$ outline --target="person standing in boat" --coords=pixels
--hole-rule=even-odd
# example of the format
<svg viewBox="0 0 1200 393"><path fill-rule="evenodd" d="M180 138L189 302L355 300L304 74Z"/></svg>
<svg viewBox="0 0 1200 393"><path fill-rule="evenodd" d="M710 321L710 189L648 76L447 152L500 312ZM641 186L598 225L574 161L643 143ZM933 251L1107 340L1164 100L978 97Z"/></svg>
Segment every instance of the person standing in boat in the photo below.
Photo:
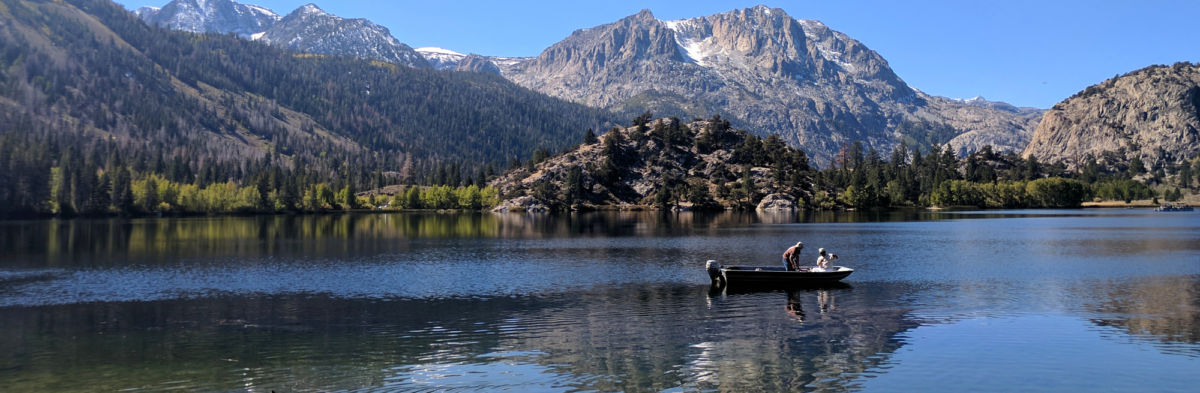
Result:
<svg viewBox="0 0 1200 393"><path fill-rule="evenodd" d="M797 242L796 244L785 251L782 256L784 264L786 270L791 271L799 270L799 255L803 248L803 242Z"/></svg>

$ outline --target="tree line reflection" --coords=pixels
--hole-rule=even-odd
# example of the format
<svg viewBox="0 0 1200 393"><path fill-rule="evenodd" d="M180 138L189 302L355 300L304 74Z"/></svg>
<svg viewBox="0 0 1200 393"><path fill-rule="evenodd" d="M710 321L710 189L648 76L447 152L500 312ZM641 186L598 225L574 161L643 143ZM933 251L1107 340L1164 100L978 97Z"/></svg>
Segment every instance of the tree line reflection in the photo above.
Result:
<svg viewBox="0 0 1200 393"><path fill-rule="evenodd" d="M529 239L582 236L681 236L710 233L718 229L762 223L821 222L858 222L950 218L958 217L915 210L780 213L774 212L667 213L659 212L599 212L563 215L468 213L458 214L412 213L357 213L337 214L197 217L128 219L12 221L0 223L0 250L7 250L0 258L0 264L8 266L51 267L137 263L154 263L170 256L187 258L362 254L388 251L407 240L429 238L516 238Z"/></svg>

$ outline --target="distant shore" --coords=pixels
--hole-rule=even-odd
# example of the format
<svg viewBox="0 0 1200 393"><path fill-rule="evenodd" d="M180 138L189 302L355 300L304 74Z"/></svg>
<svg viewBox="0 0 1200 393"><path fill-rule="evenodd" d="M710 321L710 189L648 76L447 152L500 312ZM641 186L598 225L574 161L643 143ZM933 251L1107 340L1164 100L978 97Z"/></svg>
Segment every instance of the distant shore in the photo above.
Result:
<svg viewBox="0 0 1200 393"><path fill-rule="evenodd" d="M1118 200L1110 201L1088 202L1081 203L1083 208L1111 208L1134 207L1146 207L1150 208L1157 207L1168 202L1160 198L1157 203L1152 199L1142 199L1140 200L1133 200L1128 203ZM1195 206L1200 205L1200 194L1193 194L1187 193L1182 200L1170 203L1180 203Z"/></svg>
<svg viewBox="0 0 1200 393"><path fill-rule="evenodd" d="M424 213L445 214L468 213L490 213L490 209L407 209L377 208L360 208L344 210L297 211L261 212L209 213L191 213L177 212L161 214L136 214L120 215L76 216L65 219L112 218L175 218L198 217L233 217L323 215L353 213L377 214L382 213ZM577 213L596 212L719 212L729 209L664 209L651 205L599 205L576 211ZM1121 201L1099 201L1083 202L1079 208L1155 208L1166 202L1161 200L1157 204L1151 199L1132 200L1128 203ZM891 210L914 209L932 211L961 210L1025 210L1023 209L986 209L973 206L943 206L913 207L902 207L880 208L880 210ZM0 218L0 221L10 220L47 219L62 218L46 214L31 215ZM1182 200L1174 202L1194 206L1200 206L1200 195L1188 195ZM828 210L810 209L796 209L795 212L808 211L856 211L860 209L849 208ZM518 210L510 213L527 213Z"/></svg>

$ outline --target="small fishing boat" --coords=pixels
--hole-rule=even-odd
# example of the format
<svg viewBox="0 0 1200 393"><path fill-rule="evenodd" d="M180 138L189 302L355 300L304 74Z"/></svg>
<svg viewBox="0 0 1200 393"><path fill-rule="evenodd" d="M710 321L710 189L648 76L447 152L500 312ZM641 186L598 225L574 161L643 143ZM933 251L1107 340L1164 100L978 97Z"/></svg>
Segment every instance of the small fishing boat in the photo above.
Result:
<svg viewBox="0 0 1200 393"><path fill-rule="evenodd" d="M853 269L842 266L833 266L824 270L813 267L803 267L798 271L790 271L781 266L723 266L715 260L709 260L706 264L706 269L714 286L745 287L800 287L827 284L839 281L853 273Z"/></svg>
<svg viewBox="0 0 1200 393"><path fill-rule="evenodd" d="M1155 211L1162 212L1188 212L1193 211L1193 207L1189 205L1185 204L1171 203L1166 203L1155 209Z"/></svg>

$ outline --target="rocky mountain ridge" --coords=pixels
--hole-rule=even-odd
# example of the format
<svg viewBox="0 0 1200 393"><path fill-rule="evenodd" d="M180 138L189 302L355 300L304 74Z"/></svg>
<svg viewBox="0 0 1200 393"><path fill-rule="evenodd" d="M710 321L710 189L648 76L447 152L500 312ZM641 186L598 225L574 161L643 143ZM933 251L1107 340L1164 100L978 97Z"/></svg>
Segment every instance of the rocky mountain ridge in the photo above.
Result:
<svg viewBox="0 0 1200 393"><path fill-rule="evenodd" d="M306 52L364 57L421 67L427 64L438 69L498 73L521 85L549 95L614 111L630 117L645 111L694 119L718 113L763 136L778 132L788 144L806 149L823 166L850 142L860 140L882 152L901 142L923 149L948 144L963 154L989 144L999 150L1023 150L1040 116L1039 110L980 100L966 101L928 95L905 84L879 55L857 41L816 21L793 19L782 10L761 6L690 19L662 21L647 10L607 25L581 29L534 58L510 58L468 55L438 48L414 51L368 22L322 22L319 28L285 21L315 6L307 5L256 37L271 43ZM215 4L233 0L173 0ZM355 29L374 30L364 34Z"/></svg>
<svg viewBox="0 0 1200 393"><path fill-rule="evenodd" d="M422 47L415 50L421 55L436 69L440 70L463 71L482 72L500 75L501 71L500 64L510 65L525 60L521 58L512 58L485 56L474 54L464 54L443 48L433 47Z"/></svg>
<svg viewBox="0 0 1200 393"><path fill-rule="evenodd" d="M278 23L253 38L270 44L301 52L343 56L382 61L421 68L429 66L426 60L412 48L393 37L388 29L364 19L349 19L330 14L311 3L301 7L284 17Z"/></svg>
<svg viewBox="0 0 1200 393"><path fill-rule="evenodd" d="M905 84L890 68L884 58L861 43L814 20L795 20L780 9L761 6L702 17L671 21L658 20L648 9L614 23L576 31L532 60L501 68L505 76L524 86L558 97L627 113L649 112L701 117L713 112L733 117L735 123L764 135L779 133L790 145L803 148L825 165L848 143L858 140L884 152L901 142L927 147L934 144L949 144L964 153L989 144L1000 150L1022 150L1041 112L1022 110L1006 104L980 105L926 94Z"/></svg>
<svg viewBox="0 0 1200 393"><path fill-rule="evenodd" d="M1119 158L1130 160L1136 157L1151 167L1182 162L1200 156L1200 65L1183 62L1170 66L1153 66L1134 71L1092 86L1057 104L1045 114L1023 154L1044 161L1061 160L1073 167L1082 164L1086 159L1115 154Z"/></svg>
<svg viewBox="0 0 1200 393"><path fill-rule="evenodd" d="M327 55L344 56L383 61L420 68L428 67L428 61L414 50L391 35L389 30L368 20L343 18L327 13L311 2L282 17L263 7L243 4L230 0L173 0L160 8L143 7L134 13L148 23L172 29L201 33L233 33L245 38L258 40L295 51Z"/></svg>
<svg viewBox="0 0 1200 393"><path fill-rule="evenodd" d="M152 7L141 7L134 13L148 23L172 29L200 33L212 32L236 34L244 38L249 38L255 34L267 30L282 18L269 9L257 6L243 4L227 0L174 0L160 8Z"/></svg>

